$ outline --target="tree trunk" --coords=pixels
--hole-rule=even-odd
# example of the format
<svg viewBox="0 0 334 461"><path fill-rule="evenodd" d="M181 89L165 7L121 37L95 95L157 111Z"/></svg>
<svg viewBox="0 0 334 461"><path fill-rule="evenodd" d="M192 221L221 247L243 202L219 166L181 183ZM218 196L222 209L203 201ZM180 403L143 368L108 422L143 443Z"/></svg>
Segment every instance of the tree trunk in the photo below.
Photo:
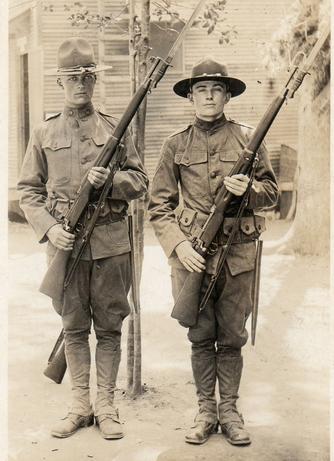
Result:
<svg viewBox="0 0 334 461"><path fill-rule="evenodd" d="M299 112L299 122L298 153L296 182L297 198L295 219L288 233L285 237L281 248L282 252L297 253L305 255L314 255L325 256L329 255L330 245L330 119L330 86L329 82L315 98L315 89L319 83L315 75L317 70L325 67L319 52L308 77L307 75L300 89L301 97ZM328 0L323 1L311 0L314 10L318 16L320 31L322 22L321 17L329 8Z"/></svg>
<svg viewBox="0 0 334 461"><path fill-rule="evenodd" d="M312 100L313 84L312 78L305 78L299 118L298 174L297 189L297 202L295 219L283 245L282 250L306 255L328 255L330 246L330 134L329 111L329 99L330 89L328 84L316 98Z"/></svg>
<svg viewBox="0 0 334 461"><path fill-rule="evenodd" d="M129 44L130 56L131 81L132 95L136 90L137 86L144 80L147 70L147 66L146 62L148 54L150 14L150 0L142 0L141 23L141 35L137 46L136 44L135 29L135 0L131 0L129 5L130 9L130 21L129 25L130 33L130 40ZM136 314L133 309L129 319L128 338L128 392L134 397L138 395L142 392L141 376L141 325L140 306L138 306L138 311ZM135 264L137 287L137 292L140 296L140 283L143 259L144 241L144 224L146 204L146 198L141 198L131 203L131 213L133 217L133 247ZM133 122L133 136L136 147L141 158L144 164L145 142L146 98L145 98L138 110Z"/></svg>

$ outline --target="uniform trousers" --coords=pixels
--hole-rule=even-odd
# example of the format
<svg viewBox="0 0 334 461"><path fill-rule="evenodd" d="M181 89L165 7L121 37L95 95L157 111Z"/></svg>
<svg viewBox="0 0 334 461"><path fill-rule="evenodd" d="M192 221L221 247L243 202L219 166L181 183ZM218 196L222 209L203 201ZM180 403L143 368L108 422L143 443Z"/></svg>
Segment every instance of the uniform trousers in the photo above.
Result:
<svg viewBox="0 0 334 461"><path fill-rule="evenodd" d="M192 354L192 368L197 392L199 407L199 412L196 417L196 421L206 421L214 424L218 419L222 423L240 420L237 412L235 403L238 396L238 390L241 376L242 364L241 348L246 344L248 337L246 322L252 307L252 289L254 274L254 270L249 270L233 276L225 262L222 272L218 278L214 289L205 308L200 312L197 324L188 330L188 338L191 342ZM189 272L185 269L172 267L172 286L173 296L175 301ZM210 281L211 274L205 273L201 288L201 294L203 295ZM220 401L217 408L215 389L217 378L219 383Z"/></svg>
<svg viewBox="0 0 334 461"><path fill-rule="evenodd" d="M54 303L55 310L61 315L65 337L65 354L72 381L73 400L70 412L86 416L92 412L89 392L89 382L91 358L88 338L90 333L92 322L97 341L96 348L97 394L95 405L95 415L109 414L114 412L113 399L121 353L121 332L123 320L131 312L127 297L131 281L130 253L124 254L90 261L80 260L69 285L65 291L62 305Z"/></svg>

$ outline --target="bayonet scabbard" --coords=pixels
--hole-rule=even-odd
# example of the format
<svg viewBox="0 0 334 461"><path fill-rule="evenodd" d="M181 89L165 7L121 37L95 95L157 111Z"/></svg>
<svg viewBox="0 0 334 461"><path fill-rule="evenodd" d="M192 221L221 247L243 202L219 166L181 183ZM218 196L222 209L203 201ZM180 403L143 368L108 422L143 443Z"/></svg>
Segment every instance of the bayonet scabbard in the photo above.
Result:
<svg viewBox="0 0 334 461"><path fill-rule="evenodd" d="M263 241L258 239L256 254L255 267L253 287L253 303L252 307L251 330L251 344L255 346L255 341L257 321L258 314L259 296L260 283L261 261L262 255Z"/></svg>

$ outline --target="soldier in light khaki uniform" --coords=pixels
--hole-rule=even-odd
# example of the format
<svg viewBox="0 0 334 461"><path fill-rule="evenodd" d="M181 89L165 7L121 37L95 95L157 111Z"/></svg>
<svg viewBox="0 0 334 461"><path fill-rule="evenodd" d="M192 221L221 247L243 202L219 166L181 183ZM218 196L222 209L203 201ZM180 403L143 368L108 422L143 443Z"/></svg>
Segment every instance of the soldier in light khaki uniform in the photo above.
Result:
<svg viewBox="0 0 334 461"><path fill-rule="evenodd" d="M114 402L114 392L121 354L120 345L122 322L130 310L127 298L131 278L130 249L126 216L129 201L138 198L147 191L148 180L129 133L125 133L121 169L116 172L110 194L100 215L89 244L81 258L70 285L65 291L63 304L54 303L55 310L61 315L65 334L65 350L68 367L72 382L73 400L68 415L55 426L51 432L54 437L68 437L81 427L92 425L95 417L103 437L109 439L123 437L123 431ZM109 175L109 170L102 167L92 167L94 161L113 132L116 122L114 118L95 110L91 101L96 80L96 72L107 69L95 65L92 47L86 40L78 38L64 40L58 51L58 69L54 72L64 92L65 104L63 111L49 118L33 130L24 161L18 186L21 196L20 204L28 221L34 229L40 242L48 244L47 251L49 261L57 249L71 251L74 258L77 250L73 235L63 229L60 223L74 198L84 175L88 172L88 179L98 193ZM96 352L97 390L94 413L91 404L89 383L91 358L88 339L92 322L97 340Z"/></svg>
<svg viewBox="0 0 334 461"><path fill-rule="evenodd" d="M226 66L207 58L193 67L191 78L180 81L174 87L175 94L190 99L197 114L193 123L170 136L164 144L152 185L151 201L149 206L152 225L172 267L172 287L175 300L189 271L206 271L203 283L199 289L204 293L229 234L241 199L247 188L249 178L241 174L227 177L252 132L251 128L227 118L224 113L224 108L231 98L240 95L246 88L242 81L228 76ZM243 363L241 349L247 342L248 335L245 325L252 307L252 287L256 249L255 240L264 229L264 218L253 213L275 205L278 198L278 188L265 146L259 148L260 159L246 209L240 223L240 228L235 237L222 272L206 307L199 315L198 323L187 332L192 346L192 368L197 392L199 409L194 424L186 436L186 442L199 444L206 441L211 433L217 431L218 423L229 442L235 445L245 445L251 442L249 434L244 427L243 419L236 406ZM236 196L228 209L216 242L218 246L218 252L205 260L191 247L190 238L198 226L202 226L208 216L218 190L223 185ZM217 379L220 398L217 406L215 391ZM182 205L178 215L176 209L181 204L180 189L182 197Z"/></svg>

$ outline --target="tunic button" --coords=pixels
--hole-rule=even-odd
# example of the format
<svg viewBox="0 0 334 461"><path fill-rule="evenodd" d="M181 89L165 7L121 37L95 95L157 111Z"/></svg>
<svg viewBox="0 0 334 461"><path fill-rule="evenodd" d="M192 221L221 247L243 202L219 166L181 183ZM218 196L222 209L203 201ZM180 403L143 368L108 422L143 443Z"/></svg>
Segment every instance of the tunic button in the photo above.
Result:
<svg viewBox="0 0 334 461"><path fill-rule="evenodd" d="M210 173L210 177L212 178L215 178L217 174L215 171L213 171Z"/></svg>
<svg viewBox="0 0 334 461"><path fill-rule="evenodd" d="M85 112L86 115L89 115L90 113L90 109L87 109Z"/></svg>
<svg viewBox="0 0 334 461"><path fill-rule="evenodd" d="M73 115L73 111L71 110L70 109L68 113L71 117Z"/></svg>
<svg viewBox="0 0 334 461"><path fill-rule="evenodd" d="M215 151L211 151L213 152L210 152L210 156L211 156L215 155Z"/></svg>
<svg viewBox="0 0 334 461"><path fill-rule="evenodd" d="M86 138L84 135L80 137L80 141L83 142L87 139Z"/></svg>
<svg viewBox="0 0 334 461"><path fill-rule="evenodd" d="M81 158L81 164L83 164L87 163L87 161L84 157L82 160Z"/></svg>

